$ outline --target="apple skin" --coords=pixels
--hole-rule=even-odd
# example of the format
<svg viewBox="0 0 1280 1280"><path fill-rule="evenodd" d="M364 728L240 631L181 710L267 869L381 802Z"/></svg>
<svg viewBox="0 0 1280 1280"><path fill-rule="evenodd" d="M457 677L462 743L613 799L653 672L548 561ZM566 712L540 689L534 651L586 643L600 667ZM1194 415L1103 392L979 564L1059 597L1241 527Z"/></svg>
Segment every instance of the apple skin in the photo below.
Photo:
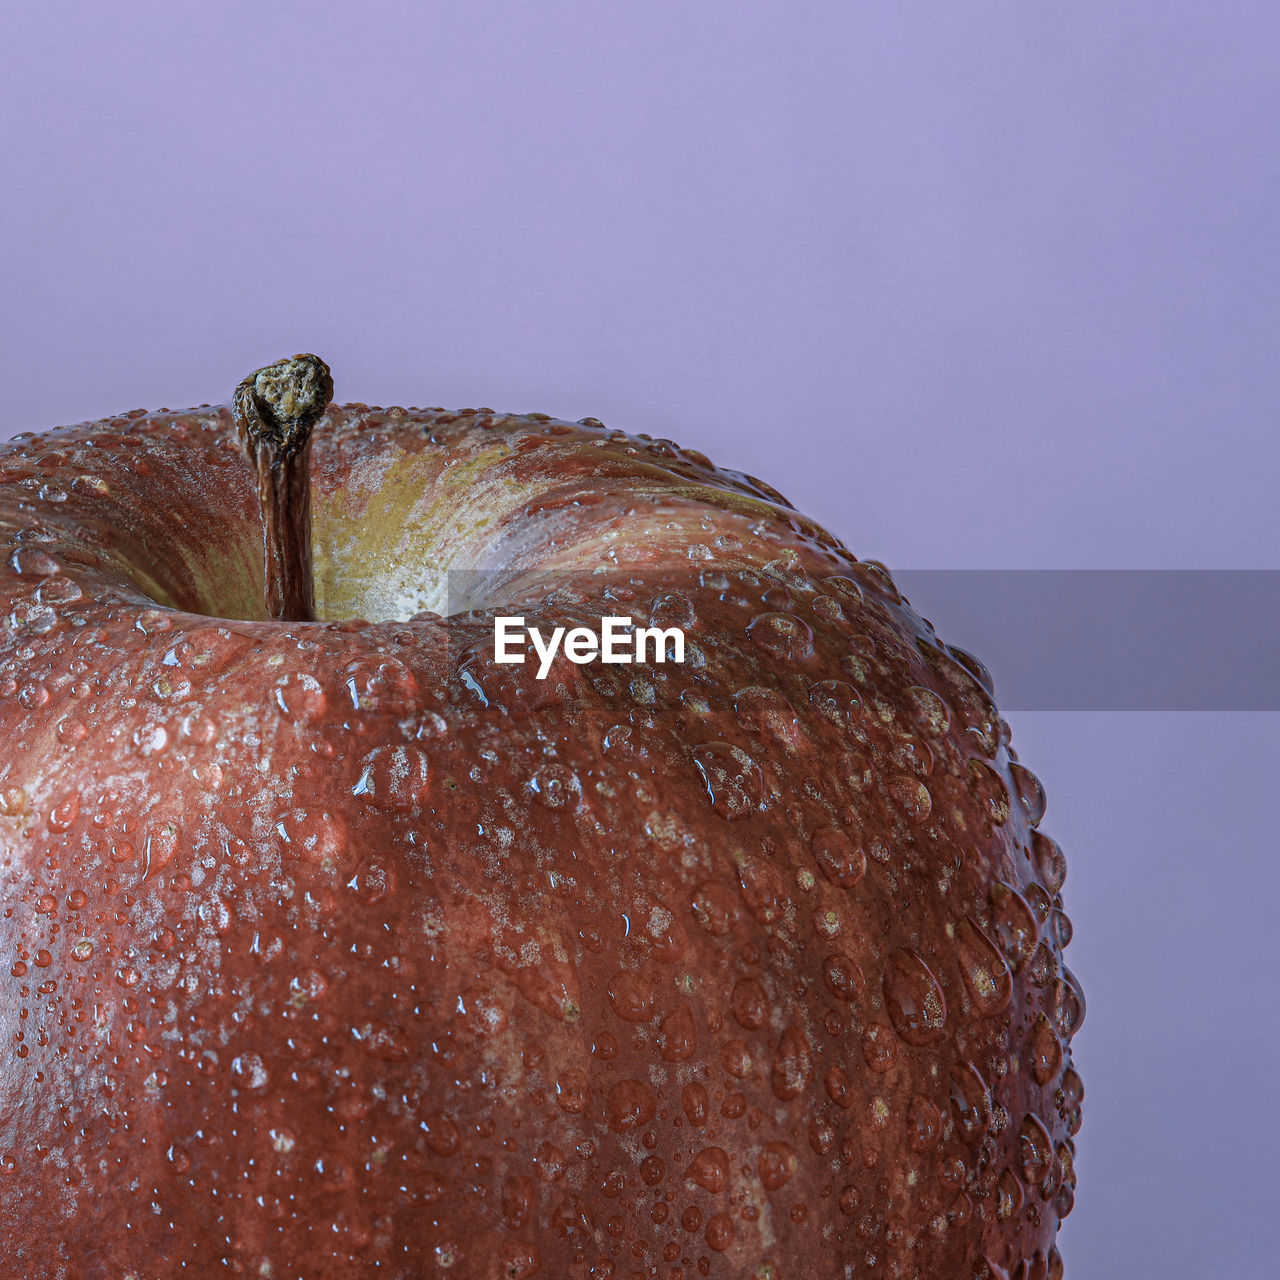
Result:
<svg viewBox="0 0 1280 1280"><path fill-rule="evenodd" d="M312 484L318 623L262 620L261 524L228 409L133 415L27 437L0 448L0 875L0 1276L515 1277L1020 1277L1061 1276L1054 1235L1073 1198L1072 1152L1082 1093L1068 1047L1084 1006L1063 960L1062 853L1038 828L1044 793L1012 753L980 663L942 644L876 565L861 563L767 487L667 443L547 417L331 406L315 435ZM519 612L540 623L619 613L687 628L692 652L684 665L556 666L548 681L492 662L493 615ZM462 612L446 617L446 570L477 568Z"/></svg>

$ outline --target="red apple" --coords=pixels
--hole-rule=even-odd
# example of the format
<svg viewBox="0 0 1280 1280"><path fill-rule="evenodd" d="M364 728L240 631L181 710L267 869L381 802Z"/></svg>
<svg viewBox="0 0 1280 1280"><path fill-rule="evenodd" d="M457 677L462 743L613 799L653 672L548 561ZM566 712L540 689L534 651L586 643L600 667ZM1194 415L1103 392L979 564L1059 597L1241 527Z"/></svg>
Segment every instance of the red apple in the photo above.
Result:
<svg viewBox="0 0 1280 1280"><path fill-rule="evenodd" d="M253 397L238 408L134 414L20 438L0 449L0 860L5 894L0 931L0 1276L16 1277L525 1277L926 1278L1061 1276L1054 1233L1072 1203L1081 1089L1067 1046L1084 1006L1063 960L1062 853L1038 828L1044 792L1013 754L981 664L940 642L891 584L766 486L668 442L536 415L332 405L289 457L252 434ZM621 665L555 659L549 674L494 662L494 618L502 614L546 629L621 615L686 632L686 661ZM312 402L276 416L310 427L328 396Z"/></svg>

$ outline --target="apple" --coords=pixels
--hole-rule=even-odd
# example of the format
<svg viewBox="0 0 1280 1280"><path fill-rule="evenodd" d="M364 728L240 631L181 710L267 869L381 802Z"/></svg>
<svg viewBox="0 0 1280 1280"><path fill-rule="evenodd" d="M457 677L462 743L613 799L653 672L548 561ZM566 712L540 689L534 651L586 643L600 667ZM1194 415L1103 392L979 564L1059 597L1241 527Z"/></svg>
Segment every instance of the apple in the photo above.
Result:
<svg viewBox="0 0 1280 1280"><path fill-rule="evenodd" d="M1082 1088L1068 1049L1084 1003L1066 967L1062 851L1040 828L1045 793L1013 753L983 665L940 641L875 562L862 562L766 485L666 441L537 415L333 405L323 362L299 356L246 378L232 406L132 414L17 438L0 449L0 874L0 1276L9 1277L576 1277L801 1280L1061 1276L1054 1234L1071 1205ZM608 617L683 634L683 660L601 661L576 639L547 663L496 660L497 617L546 634L604 633Z"/></svg>

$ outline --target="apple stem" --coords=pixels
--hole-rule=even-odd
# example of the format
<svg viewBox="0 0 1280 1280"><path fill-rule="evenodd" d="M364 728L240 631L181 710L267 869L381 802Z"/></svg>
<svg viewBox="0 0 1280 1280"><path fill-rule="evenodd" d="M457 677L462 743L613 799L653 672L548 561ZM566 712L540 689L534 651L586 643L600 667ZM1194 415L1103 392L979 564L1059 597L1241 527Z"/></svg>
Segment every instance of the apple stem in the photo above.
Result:
<svg viewBox="0 0 1280 1280"><path fill-rule="evenodd" d="M237 386L232 410L243 448L255 475L264 531L264 602L267 616L277 620L314 621L309 468L311 432L333 396L333 383L328 365L313 354L301 354L254 371Z"/></svg>

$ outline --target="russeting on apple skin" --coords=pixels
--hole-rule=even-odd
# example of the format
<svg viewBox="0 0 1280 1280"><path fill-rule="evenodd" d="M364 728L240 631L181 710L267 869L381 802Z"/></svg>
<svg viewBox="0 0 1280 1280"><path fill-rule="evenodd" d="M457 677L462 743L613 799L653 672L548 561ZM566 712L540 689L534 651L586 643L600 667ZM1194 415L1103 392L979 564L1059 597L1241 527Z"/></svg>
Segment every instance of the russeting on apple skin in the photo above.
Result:
<svg viewBox="0 0 1280 1280"><path fill-rule="evenodd" d="M1045 796L1011 750L982 665L942 643L877 566L856 558L766 486L666 442L546 416L331 405L315 429L311 471L316 622L264 616L263 521L229 408L133 413L0 445L0 1277L27 1278L376 1277L813 1280L1062 1276L1054 1234L1074 1199L1073 1145L1083 1092L1068 1047L1084 1005L1063 959L1062 852L1039 828ZM493 618L502 613L542 626L622 615L687 631L686 662L617 666L556 661L549 678L493 661Z"/></svg>

